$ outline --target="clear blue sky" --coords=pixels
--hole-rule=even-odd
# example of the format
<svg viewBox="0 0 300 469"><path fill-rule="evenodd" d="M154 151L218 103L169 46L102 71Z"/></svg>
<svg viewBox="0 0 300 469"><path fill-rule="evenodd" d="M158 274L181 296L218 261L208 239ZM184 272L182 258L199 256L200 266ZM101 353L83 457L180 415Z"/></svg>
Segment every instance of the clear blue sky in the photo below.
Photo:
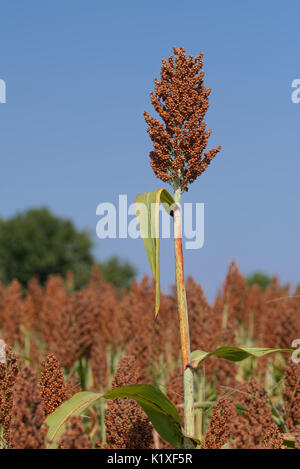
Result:
<svg viewBox="0 0 300 469"><path fill-rule="evenodd" d="M0 216L7 217L33 206L47 205L54 213L72 218L77 227L90 229L95 239L95 253L99 259L104 259L115 253L130 260L139 268L140 274L150 272L141 240L97 240L95 233L97 204L106 201L117 202L118 194L127 193L131 203L137 194L162 186L150 169L148 154L151 148L142 114L144 110L152 111L149 99L154 77L159 75L161 57L169 55L173 46L183 46L195 56L201 50L205 55L206 85L212 88L207 124L214 130L209 146L222 144L223 150L204 174L193 185L184 201L205 202L205 245L200 251L185 251L185 270L202 283L211 300L224 278L230 260L234 258L245 274L255 269L262 269L271 274L278 273L283 281L300 282L299 234L300 106L291 102L291 82L300 76L299 31L300 5L298 1L186 1L76 1L1 0L0 77L7 82L7 104L0 104L1 205ZM172 241L163 240L162 245L162 280L165 290L173 281L173 271L169 264L173 262Z"/></svg>

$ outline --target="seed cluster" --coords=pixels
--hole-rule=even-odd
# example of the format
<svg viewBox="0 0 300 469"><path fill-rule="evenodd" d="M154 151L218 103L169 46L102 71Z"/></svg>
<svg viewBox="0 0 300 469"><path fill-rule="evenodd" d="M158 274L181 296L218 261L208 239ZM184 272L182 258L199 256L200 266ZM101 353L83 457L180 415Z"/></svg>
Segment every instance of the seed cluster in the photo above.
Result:
<svg viewBox="0 0 300 469"><path fill-rule="evenodd" d="M12 352L12 348L6 345L6 363L1 363L0 366L0 425L2 425L4 430L4 434L6 441L9 441L10 437L11 410L13 403L13 391L16 380L19 370L16 356Z"/></svg>
<svg viewBox="0 0 300 469"><path fill-rule="evenodd" d="M300 364L290 363L285 370L285 384L284 393L285 401L286 419L290 430L296 432L299 436L300 440Z"/></svg>
<svg viewBox="0 0 300 469"><path fill-rule="evenodd" d="M168 61L162 58L161 75L161 80L155 79L154 92L150 93L151 101L161 120L151 117L148 112L144 113L145 120L148 125L148 132L153 144L154 149L150 153L151 165L157 177L175 187L179 187L183 190L188 190L188 185L203 173L212 160L220 150L221 146L205 151L212 129L206 129L204 118L209 106L208 99L211 90L205 87L203 80L204 76L203 65L203 53L194 58L191 54L188 58L184 48L173 48L174 56L169 56Z"/></svg>
<svg viewBox="0 0 300 469"><path fill-rule="evenodd" d="M60 439L59 446L60 449L91 449L91 442L88 435L85 433L85 429L80 416L76 416L71 418L69 424L68 422L67 428Z"/></svg>
<svg viewBox="0 0 300 469"><path fill-rule="evenodd" d="M204 447L210 449L219 449L226 445L233 449L280 449L283 443L283 437L273 419L272 414L272 409L269 404L266 393L262 386L257 382L255 378L251 378L249 382L236 387L236 401L243 407L243 414L238 414L232 399L227 397L219 400L213 411L208 430L205 436L205 442Z"/></svg>
<svg viewBox="0 0 300 469"><path fill-rule="evenodd" d="M10 441L13 448L22 449L44 449L46 440L47 426L43 426L45 416L41 397L36 382L36 376L33 370L28 367L24 367L17 376L13 394L13 404L11 413L10 432Z"/></svg>

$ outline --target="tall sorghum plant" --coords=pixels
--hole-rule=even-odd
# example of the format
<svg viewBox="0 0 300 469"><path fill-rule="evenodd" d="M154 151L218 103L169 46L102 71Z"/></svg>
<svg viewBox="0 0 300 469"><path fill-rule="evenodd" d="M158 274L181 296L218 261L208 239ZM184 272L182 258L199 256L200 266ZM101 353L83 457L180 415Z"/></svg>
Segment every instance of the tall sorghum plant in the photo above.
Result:
<svg viewBox="0 0 300 469"><path fill-rule="evenodd" d="M151 117L146 111L144 115L148 127L148 131L154 147L150 153L151 165L157 177L171 185L174 191L174 198L175 206L173 211L174 231L175 264L181 348L182 363L184 374L184 423L186 434L194 436L194 404L193 375L192 368L188 366L191 360L190 347L189 326L184 277L181 226L181 214L180 201L182 192L188 190L188 185L192 183L202 174L216 154L220 151L221 147L205 151L211 131L206 129L204 118L209 106L208 99L211 90L205 87L203 80L204 76L202 54L196 57L185 55L185 48L173 48L174 56L170 56L168 60L162 60L160 81L155 78L155 91L150 93L152 103L161 120Z"/></svg>
<svg viewBox="0 0 300 469"><path fill-rule="evenodd" d="M184 441L184 445L190 445L190 441L195 439L194 394L193 369L212 354L237 362L250 355L259 357L275 349L251 349L227 347L221 347L210 353L199 350L191 353L190 347L189 324L184 277L181 224L181 194L202 174L222 147L205 150L212 130L207 128L204 119L209 106L208 99L211 90L205 87L203 80L204 76L202 54L196 57L186 55L184 48L173 48L174 55L162 60L160 80L155 79L154 91L150 94L152 104L161 119L152 118L146 111L144 115L148 128L148 132L153 143L153 149L150 153L151 165L158 178L170 184L173 190L173 197L164 189L139 195L136 205L140 228L156 284L156 315L159 309L159 203L162 202L169 214L173 217L177 297L181 343L181 352L184 381L184 434L188 436ZM204 395L204 383L200 383L199 395ZM144 213L141 204L147 205ZM151 236L149 242L149 232L151 228Z"/></svg>

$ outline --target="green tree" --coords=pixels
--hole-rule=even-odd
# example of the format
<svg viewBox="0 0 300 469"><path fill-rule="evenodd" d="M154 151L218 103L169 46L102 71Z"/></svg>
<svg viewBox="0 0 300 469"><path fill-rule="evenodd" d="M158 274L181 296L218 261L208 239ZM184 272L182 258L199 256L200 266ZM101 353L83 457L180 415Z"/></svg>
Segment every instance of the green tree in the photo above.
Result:
<svg viewBox="0 0 300 469"><path fill-rule="evenodd" d="M65 276L68 270L73 270L76 286L82 285L88 281L93 260L91 252L92 242L89 234L83 231L77 231L70 220L56 217L46 208L32 209L6 220L0 220L0 280L5 284L16 278L25 286L33 276L38 276L41 282L44 283L48 275L58 273Z"/></svg>
<svg viewBox="0 0 300 469"><path fill-rule="evenodd" d="M136 268L131 264L127 261L122 261L117 257L115 256L100 264L103 277L106 281L115 284L116 288L120 290L124 288L129 288L132 281L135 277L137 273Z"/></svg>
<svg viewBox="0 0 300 469"><path fill-rule="evenodd" d="M271 283L272 279L271 277L263 272L260 271L256 271L247 277L247 282L249 287L253 286L254 284L258 284L261 288L264 291L270 283Z"/></svg>

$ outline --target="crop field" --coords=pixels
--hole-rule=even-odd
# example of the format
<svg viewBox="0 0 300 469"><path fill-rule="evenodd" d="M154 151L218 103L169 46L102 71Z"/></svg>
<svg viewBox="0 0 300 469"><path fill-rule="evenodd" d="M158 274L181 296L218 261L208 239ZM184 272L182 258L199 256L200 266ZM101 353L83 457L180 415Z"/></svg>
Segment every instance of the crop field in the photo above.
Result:
<svg viewBox="0 0 300 469"><path fill-rule="evenodd" d="M160 314L154 322L153 313L154 285L146 276L140 283L134 282L129 290L120 293L102 278L100 270L95 267L90 283L79 291L72 291L72 275L65 283L60 276L50 277L44 289L33 278L25 294L17 280L0 290L0 327L6 350L6 361L0 365L0 423L2 448L46 448L50 445L45 418L79 391L103 393L112 388L143 383L152 384L166 394L177 410L183 423L183 386L179 352L180 343L175 296L162 294ZM299 448L300 402L300 365L292 362L290 355L275 353L258 359L250 357L240 362L232 362L220 357L211 357L194 373L195 393L195 431L199 448ZM291 292L288 286L281 286L275 278L264 293L257 284L249 288L235 263L231 263L224 284L212 306L208 303L200 286L190 277L186 283L192 348L212 352L218 345L290 348L293 339L300 334L300 289ZM140 406L132 398L98 400L81 414L69 418L56 446L61 449L84 448L104 449L109 448L171 448L170 444L161 438Z"/></svg>

